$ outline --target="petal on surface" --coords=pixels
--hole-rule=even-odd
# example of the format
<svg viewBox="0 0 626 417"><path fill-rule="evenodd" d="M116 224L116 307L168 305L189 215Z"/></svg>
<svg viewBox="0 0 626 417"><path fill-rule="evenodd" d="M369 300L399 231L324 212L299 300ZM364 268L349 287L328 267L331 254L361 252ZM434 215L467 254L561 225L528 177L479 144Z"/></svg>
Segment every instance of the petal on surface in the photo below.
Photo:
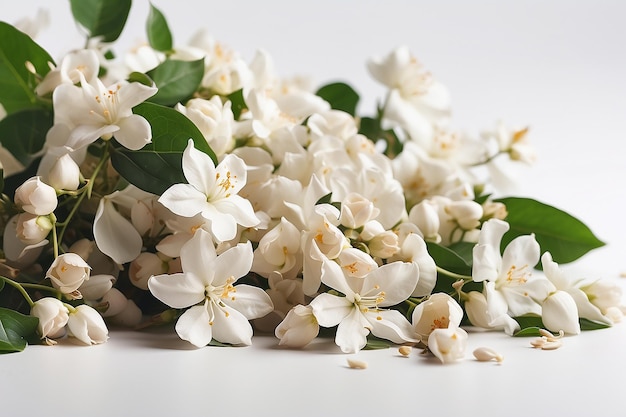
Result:
<svg viewBox="0 0 626 417"><path fill-rule="evenodd" d="M191 217L203 211L204 208L207 204L206 199L206 195L199 191L193 186L189 184L175 184L170 187L159 197L158 201L175 214L186 217Z"/></svg>
<svg viewBox="0 0 626 417"><path fill-rule="evenodd" d="M210 157L201 151L197 150L194 146L193 140L189 139L187 147L183 153L182 166L184 175L188 182L204 195L204 202L211 195L216 185L216 173L214 164Z"/></svg>
<svg viewBox="0 0 626 417"><path fill-rule="evenodd" d="M111 257L116 263L121 264L134 260L141 252L143 244L142 238L131 223L116 210L113 204L107 197L101 199L94 219L93 228L94 238L99 249L105 254Z"/></svg>
<svg viewBox="0 0 626 417"><path fill-rule="evenodd" d="M354 304L345 298L326 293L322 293L312 300L310 304L314 315L320 325L324 327L332 327L338 324L351 313L354 308Z"/></svg>
<svg viewBox="0 0 626 417"><path fill-rule="evenodd" d="M407 320L403 314L396 310L382 310L378 311L370 311L365 315L371 327L372 334L377 337L392 341L393 342L399 344L406 342L414 342L416 343L420 341L415 335L411 323Z"/></svg>
<svg viewBox="0 0 626 417"><path fill-rule="evenodd" d="M260 288L248 285L243 284L235 286L236 291L233 293L233 297L223 299L224 303L238 311L245 316L248 320L260 318L272 312L274 308L272 301L268 294Z"/></svg>
<svg viewBox="0 0 626 417"><path fill-rule="evenodd" d="M223 285L231 277L236 280L249 273L252 265L253 257L253 252L251 243L249 242L239 244L225 251L219 255L213 264L214 275L213 284L215 286ZM205 231L201 233L207 234Z"/></svg>
<svg viewBox="0 0 626 417"><path fill-rule="evenodd" d="M151 142L152 136L151 126L147 120L141 116L132 114L128 117L119 120L117 124L120 129L114 133L115 139L123 146L131 150L138 150L142 148L147 144Z"/></svg>
<svg viewBox="0 0 626 417"><path fill-rule="evenodd" d="M197 347L204 347L213 339L213 329L209 322L210 321L206 303L205 305L192 307L183 313L178 320L175 327L176 331L181 339L188 341Z"/></svg>
<svg viewBox="0 0 626 417"><path fill-rule="evenodd" d="M248 320L243 314L231 307L227 306L223 307L214 307L213 330L213 335L215 339L223 343L227 343L237 345L252 345L252 340L253 330Z"/></svg>
<svg viewBox="0 0 626 417"><path fill-rule="evenodd" d="M339 324L337 328L335 340L336 343L344 353L355 353L361 350L367 343L367 335L370 333L369 324L363 317L358 308L352 308L350 313Z"/></svg>
<svg viewBox="0 0 626 417"><path fill-rule="evenodd" d="M151 293L158 299L169 306L175 308L185 308L196 304L205 299L205 287L199 277L191 273L177 273L175 274L164 274L151 277L148 281L148 287Z"/></svg>

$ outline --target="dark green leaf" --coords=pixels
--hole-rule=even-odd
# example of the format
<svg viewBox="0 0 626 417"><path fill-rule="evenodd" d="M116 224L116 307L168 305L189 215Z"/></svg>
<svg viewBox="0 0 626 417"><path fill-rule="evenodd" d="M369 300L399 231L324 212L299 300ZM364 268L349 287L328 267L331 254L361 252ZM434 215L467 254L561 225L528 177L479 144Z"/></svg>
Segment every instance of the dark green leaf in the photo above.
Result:
<svg viewBox="0 0 626 417"><path fill-rule="evenodd" d="M72 14L74 18L87 32L88 38L101 37L104 42L113 42L119 37L125 25L131 6L132 0L70 0Z"/></svg>
<svg viewBox="0 0 626 417"><path fill-rule="evenodd" d="M593 249L601 247L605 244L597 238L585 224L568 213L543 203L527 198L510 197L494 200L505 204L508 212L506 220L510 225L510 230L505 234L502 244L506 245L517 236L533 233L541 247L542 251L549 251L552 255L554 261L558 263L566 263L574 261Z"/></svg>
<svg viewBox="0 0 626 417"><path fill-rule="evenodd" d="M221 342L214 339L213 339L209 342L208 346L221 347L231 347L234 345L230 344Z"/></svg>
<svg viewBox="0 0 626 417"><path fill-rule="evenodd" d="M231 101L231 107L235 120L238 120L241 114L245 110L247 110L247 106L245 102L245 98L243 96L243 90L241 89L234 92L226 97Z"/></svg>
<svg viewBox="0 0 626 417"><path fill-rule="evenodd" d="M519 335L522 336L528 336L539 335L538 330L544 328L543 322L541 317L535 315L530 314L513 318L520 324L520 332L516 333L515 336ZM532 329L530 330L523 331L526 329ZM535 331L538 333L531 333Z"/></svg>
<svg viewBox="0 0 626 417"><path fill-rule="evenodd" d="M4 308L0 308L0 353L9 353L23 351L27 344L27 340L35 335L38 323L37 317L28 316L12 310Z"/></svg>
<svg viewBox="0 0 626 417"><path fill-rule="evenodd" d="M386 349L388 348L392 345L389 341L381 339L375 337L370 335L367 339L367 342L363 349L366 350L373 350Z"/></svg>
<svg viewBox="0 0 626 417"><path fill-rule="evenodd" d="M540 332L541 328L537 327L526 327L517 332L512 335L515 337L537 337L542 336Z"/></svg>
<svg viewBox="0 0 626 417"><path fill-rule="evenodd" d="M149 101L166 106L172 106L191 97L198 88L202 80L204 73L204 59L200 59L196 61L167 60L146 74L155 82L158 90L157 94L150 98Z"/></svg>
<svg viewBox="0 0 626 417"><path fill-rule="evenodd" d="M356 108L359 100L359 96L354 89L347 84L340 82L336 82L323 86L315 93L328 102L333 109L345 111L353 116L356 114Z"/></svg>
<svg viewBox="0 0 626 417"><path fill-rule="evenodd" d="M475 243L470 242L466 242L460 241L461 242L456 242L449 245L448 249L452 250L453 252L464 260L467 265L471 266L473 263L473 248L475 247Z"/></svg>
<svg viewBox="0 0 626 417"><path fill-rule="evenodd" d="M611 325L604 323L597 322L582 318L579 319L580 326L582 331L590 330L594 330L603 329L611 327Z"/></svg>
<svg viewBox="0 0 626 417"><path fill-rule="evenodd" d="M0 143L21 163L26 167L30 165L36 157L36 155L43 147L47 132L53 124L53 118L51 112L43 109L33 109L29 110L24 110L10 114L0 121Z"/></svg>
<svg viewBox="0 0 626 417"><path fill-rule="evenodd" d="M144 85L151 87L153 86L154 82L149 76L143 73L137 72L131 72L128 77L127 81L130 82L137 82Z"/></svg>
<svg viewBox="0 0 626 417"><path fill-rule="evenodd" d="M186 116L171 108L151 103L142 103L133 109L134 113L142 116L150 123L153 133L152 143L137 151L131 151L116 144L111 156L112 164L124 179L145 191L160 195L173 184L186 182L182 170L182 155L190 137L194 142L194 146L209 155L215 163L217 159L199 130Z"/></svg>
<svg viewBox="0 0 626 417"><path fill-rule="evenodd" d="M330 204L331 202L332 192L321 197L316 203L316 205L323 204Z"/></svg>
<svg viewBox="0 0 626 417"><path fill-rule="evenodd" d="M34 90L35 84L35 76L26 69L25 62L31 62L39 75L43 76L49 72L48 62L54 62L47 52L43 49L28 36L5 22L0 22L0 101L8 114L25 109L41 107Z"/></svg>
<svg viewBox="0 0 626 417"><path fill-rule="evenodd" d="M454 250L432 242L426 242L428 251L438 267L439 266L444 269L458 274L467 275L471 275L471 264L467 262L464 258L454 251Z"/></svg>
<svg viewBox="0 0 626 417"><path fill-rule="evenodd" d="M164 52L172 51L173 45L172 35L166 20L162 12L151 3L150 4L150 11L146 25L147 37L150 45L153 49Z"/></svg>

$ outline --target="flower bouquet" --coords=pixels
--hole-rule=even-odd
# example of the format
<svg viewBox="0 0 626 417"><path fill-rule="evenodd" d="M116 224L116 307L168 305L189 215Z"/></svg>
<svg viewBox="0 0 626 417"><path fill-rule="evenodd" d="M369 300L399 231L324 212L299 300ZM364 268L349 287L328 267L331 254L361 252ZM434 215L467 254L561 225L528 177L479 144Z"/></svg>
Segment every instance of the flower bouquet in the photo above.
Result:
<svg viewBox="0 0 626 417"><path fill-rule="evenodd" d="M571 262L603 244L584 224L566 212L534 199L503 195L507 164L529 164L535 159L526 128L514 129L501 124L472 138L451 128L449 92L404 46L367 62L369 73L388 90L371 114L357 115L358 93L344 81L313 88L301 79L278 79L269 54L260 50L249 64L202 30L185 45L175 45L165 16L151 4L146 24L146 43L118 56L114 46L125 25L132 0L70 0L71 13L86 35L86 48L72 50L56 61L34 41L33 25L0 23L0 102L3 108L0 129L2 261L0 265L0 353L21 351L30 343L54 344L65 336L87 345L106 342L110 325L142 329L153 326L169 326L192 345L250 345L254 332L275 334L278 344L293 348L304 347L318 337L332 337L343 353L393 345L422 348L446 364L464 358L468 326L534 337L533 346L546 349L558 347L562 335L611 326L626 313L618 286L596 279L576 279L561 271L559 264ZM481 361L502 358L485 348L475 353Z"/></svg>

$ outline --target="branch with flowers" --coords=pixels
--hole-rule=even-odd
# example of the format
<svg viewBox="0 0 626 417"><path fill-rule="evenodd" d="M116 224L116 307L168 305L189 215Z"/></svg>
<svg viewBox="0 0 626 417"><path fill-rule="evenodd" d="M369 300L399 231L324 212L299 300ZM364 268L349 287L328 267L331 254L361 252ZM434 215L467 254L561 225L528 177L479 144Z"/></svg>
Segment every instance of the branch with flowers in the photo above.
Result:
<svg viewBox="0 0 626 417"><path fill-rule="evenodd" d="M558 267L604 245L582 222L562 210L527 197L498 197L508 164L529 164L535 159L526 128L512 129L501 124L474 137L453 130L448 90L403 47L368 62L369 73L389 90L372 115L357 115L359 94L345 82L334 82L314 90L300 80L277 78L269 54L260 50L249 64L203 31L185 45L176 45L164 15L152 4L146 24L147 43L118 57L113 49L131 8L131 0L70 0L71 13L86 35L86 47L68 52L57 61L35 42L26 28L0 22L0 101L4 113L0 123L0 159L3 169L0 208L3 236L0 278L0 353L21 351L30 343L53 343L66 336L88 345L106 342L110 324L137 328L168 325L192 345L251 345L254 332L275 334L278 345L301 348L319 337L332 337L343 353L394 344L422 347L445 363L463 359L468 325L515 335L546 335L546 330L570 335L615 324L626 313L618 286L598 279L574 279Z"/></svg>

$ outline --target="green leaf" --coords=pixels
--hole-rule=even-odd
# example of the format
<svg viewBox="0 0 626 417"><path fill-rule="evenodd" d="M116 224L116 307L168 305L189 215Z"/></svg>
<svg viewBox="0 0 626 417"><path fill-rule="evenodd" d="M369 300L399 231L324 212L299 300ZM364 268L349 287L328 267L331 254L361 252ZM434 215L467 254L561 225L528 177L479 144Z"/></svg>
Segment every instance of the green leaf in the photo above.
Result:
<svg viewBox="0 0 626 417"><path fill-rule="evenodd" d="M101 37L103 42L112 42L118 39L125 25L131 6L132 0L70 0L72 14L74 18L87 32L88 38Z"/></svg>
<svg viewBox="0 0 626 417"><path fill-rule="evenodd" d="M533 233L541 247L542 251L549 251L552 255L554 261L561 264L571 262L579 258L591 250L603 246L604 242L600 241L585 224L571 215L561 210L535 200L527 198L510 197L494 200L495 201L504 203L509 214L505 220L510 224L510 230L505 235L502 242L504 247L517 236Z"/></svg>
<svg viewBox="0 0 626 417"><path fill-rule="evenodd" d="M541 336L540 329L542 328L538 327L526 327L513 334L514 337L537 337Z"/></svg>
<svg viewBox="0 0 626 417"><path fill-rule="evenodd" d="M247 110L247 105L243 96L243 88L234 92L226 97L231 101L231 109L233 113L235 120L239 120L241 113Z"/></svg>
<svg viewBox="0 0 626 417"><path fill-rule="evenodd" d="M25 63L30 61L39 75L43 76L49 72L48 62L54 62L50 55L28 36L12 26L4 22L0 22L0 102L8 114L25 109L38 107L42 106L34 92L35 78L33 74L27 70Z"/></svg>
<svg viewBox="0 0 626 417"><path fill-rule="evenodd" d="M173 45L172 35L165 18L161 11L155 7L151 2L150 5L150 10L146 26L147 36L150 45L153 49L164 52L172 51Z"/></svg>
<svg viewBox="0 0 626 417"><path fill-rule="evenodd" d="M50 111L42 109L33 109L29 110L24 110L10 114L0 121L0 143L22 164L27 168L36 158L36 154L41 151L44 145L47 132L53 124L53 117Z"/></svg>
<svg viewBox="0 0 626 417"><path fill-rule="evenodd" d="M327 101L331 106L332 109L345 111L353 116L356 114L356 108L359 100L359 96L354 89L347 84L340 82L335 82L321 87L315 94Z"/></svg>
<svg viewBox="0 0 626 417"><path fill-rule="evenodd" d="M367 342L365 346L362 348L365 350L373 350L386 349L388 348L392 345L389 341L378 338L371 335L370 334L367 338Z"/></svg>
<svg viewBox="0 0 626 417"><path fill-rule="evenodd" d="M543 322L541 317L531 314L515 317L512 318L517 321L520 326L520 331L515 334L515 336L530 336L539 335L538 330L544 328ZM528 328L530 330L524 330Z"/></svg>
<svg viewBox="0 0 626 417"><path fill-rule="evenodd" d="M438 267L458 274L467 275L471 275L471 264L466 261L463 257L450 248L431 242L426 242L428 251Z"/></svg>
<svg viewBox="0 0 626 417"><path fill-rule="evenodd" d="M131 72L128 77L127 80L129 82L137 82L146 86L152 87L154 83L154 81L147 75L143 73L139 72Z"/></svg>
<svg viewBox="0 0 626 417"><path fill-rule="evenodd" d="M6 353L19 352L24 350L27 344L27 340L35 335L39 320L35 317L25 315L10 309L0 308L0 353Z"/></svg>
<svg viewBox="0 0 626 417"><path fill-rule="evenodd" d="M592 321L584 318L580 318L579 320L580 326L582 331L590 330L594 330L603 329L611 327L611 325L604 323Z"/></svg>
<svg viewBox="0 0 626 417"><path fill-rule="evenodd" d="M202 80L204 73L204 58L194 61L167 60L146 74L155 82L158 88L158 92L148 100L151 102L167 106L172 106L179 102L182 102L191 97L198 88Z"/></svg>
<svg viewBox="0 0 626 417"><path fill-rule="evenodd" d="M131 151L116 143L111 156L112 164L122 177L132 184L148 192L159 195L172 185L178 183L186 183L182 170L182 155L190 137L194 142L194 146L211 157L216 164L217 158L196 126L183 114L171 108L151 103L142 103L133 109L134 113L143 116L151 125L153 134L152 142L138 151Z"/></svg>

